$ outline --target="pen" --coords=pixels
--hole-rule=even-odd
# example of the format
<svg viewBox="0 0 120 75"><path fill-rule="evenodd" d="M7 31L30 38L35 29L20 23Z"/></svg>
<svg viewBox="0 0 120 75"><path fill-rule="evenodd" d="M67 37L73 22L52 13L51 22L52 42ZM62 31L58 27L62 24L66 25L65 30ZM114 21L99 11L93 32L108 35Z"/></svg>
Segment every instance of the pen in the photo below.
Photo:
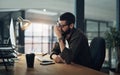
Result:
<svg viewBox="0 0 120 75"><path fill-rule="evenodd" d="M42 56L44 56L48 54L49 53L42 53Z"/></svg>

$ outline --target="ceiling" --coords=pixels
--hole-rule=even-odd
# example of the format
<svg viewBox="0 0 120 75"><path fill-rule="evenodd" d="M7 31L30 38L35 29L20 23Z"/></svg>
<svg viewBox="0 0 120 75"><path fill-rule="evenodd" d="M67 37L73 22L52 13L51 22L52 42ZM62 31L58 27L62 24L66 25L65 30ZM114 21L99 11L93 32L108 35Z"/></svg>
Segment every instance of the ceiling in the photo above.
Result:
<svg viewBox="0 0 120 75"><path fill-rule="evenodd" d="M75 0L35 0L33 3L33 0L11 0L13 1L9 0L0 0L0 12L11 11L17 11L21 9L23 9L27 10L27 16L26 14L27 19L33 20L31 19L35 18L40 19L56 20L58 16L62 13L67 11L71 12L75 14ZM115 21L116 19L116 0L85 0L85 18L94 19L100 20ZM43 11L43 9L46 9L46 13L47 12L57 13L57 15L49 15L41 13L37 13L36 15L36 12L31 12L27 9L33 9L41 11ZM0 17L4 15L2 14L0 14ZM32 3L32 4L30 3L31 1Z"/></svg>

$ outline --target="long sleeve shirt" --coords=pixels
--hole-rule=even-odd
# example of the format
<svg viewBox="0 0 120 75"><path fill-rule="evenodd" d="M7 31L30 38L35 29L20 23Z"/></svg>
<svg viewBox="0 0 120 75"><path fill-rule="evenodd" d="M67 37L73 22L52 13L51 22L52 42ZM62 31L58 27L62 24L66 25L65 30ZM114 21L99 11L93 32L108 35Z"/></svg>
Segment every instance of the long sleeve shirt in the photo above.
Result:
<svg viewBox="0 0 120 75"><path fill-rule="evenodd" d="M72 30L72 34L71 32L69 39L67 39L69 46L69 48L65 47L63 51L61 52L60 50L59 43L55 43L55 47L53 49L51 53L51 57L53 54L60 55L61 56L64 61L65 59L65 62L69 64L70 63L72 62L78 64L85 66L86 66L90 67L91 61L91 57L89 49L88 40L84 34L78 29L73 28L75 29Z"/></svg>

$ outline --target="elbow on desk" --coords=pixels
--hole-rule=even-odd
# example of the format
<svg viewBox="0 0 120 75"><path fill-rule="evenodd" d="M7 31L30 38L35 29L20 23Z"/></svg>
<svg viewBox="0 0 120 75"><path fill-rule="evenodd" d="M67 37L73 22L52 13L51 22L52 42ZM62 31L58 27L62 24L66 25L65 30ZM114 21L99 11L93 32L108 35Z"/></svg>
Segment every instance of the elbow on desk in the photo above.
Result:
<svg viewBox="0 0 120 75"><path fill-rule="evenodd" d="M66 55L62 56L60 53L60 57L62 58L63 61L64 59L64 63L69 64L71 64L72 60L72 57L70 56L64 56Z"/></svg>

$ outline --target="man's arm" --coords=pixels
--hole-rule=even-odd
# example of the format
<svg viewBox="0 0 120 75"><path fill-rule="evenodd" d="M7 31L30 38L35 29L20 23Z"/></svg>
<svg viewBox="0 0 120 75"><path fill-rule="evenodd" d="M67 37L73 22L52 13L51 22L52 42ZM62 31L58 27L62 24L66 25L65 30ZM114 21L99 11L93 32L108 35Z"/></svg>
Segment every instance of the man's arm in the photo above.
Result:
<svg viewBox="0 0 120 75"><path fill-rule="evenodd" d="M54 58L51 56L55 55L59 55L59 53L61 53L60 49L59 44L60 43L56 42L51 52L50 57L52 59Z"/></svg>
<svg viewBox="0 0 120 75"><path fill-rule="evenodd" d="M51 52L50 57L52 59L56 62L59 63L64 62L64 61L60 56L59 54L61 53L60 47L58 42L56 42L54 46L54 47Z"/></svg>
<svg viewBox="0 0 120 75"><path fill-rule="evenodd" d="M60 55L53 54L52 57L53 60L57 63L64 63L65 62L60 56Z"/></svg>
<svg viewBox="0 0 120 75"><path fill-rule="evenodd" d="M61 27L55 26L54 29L54 31L58 40L61 52L62 52L65 47L65 43L64 43L62 34L60 28Z"/></svg>
<svg viewBox="0 0 120 75"><path fill-rule="evenodd" d="M58 41L57 46L59 46L59 52L55 52L58 50L54 48L52 51L52 54L50 56L51 59L55 60L55 62L63 62L63 60L60 56L59 54L63 51L61 50L64 50L65 46L65 44L63 40L61 32L58 26L55 26L54 29L54 33L55 31Z"/></svg>

